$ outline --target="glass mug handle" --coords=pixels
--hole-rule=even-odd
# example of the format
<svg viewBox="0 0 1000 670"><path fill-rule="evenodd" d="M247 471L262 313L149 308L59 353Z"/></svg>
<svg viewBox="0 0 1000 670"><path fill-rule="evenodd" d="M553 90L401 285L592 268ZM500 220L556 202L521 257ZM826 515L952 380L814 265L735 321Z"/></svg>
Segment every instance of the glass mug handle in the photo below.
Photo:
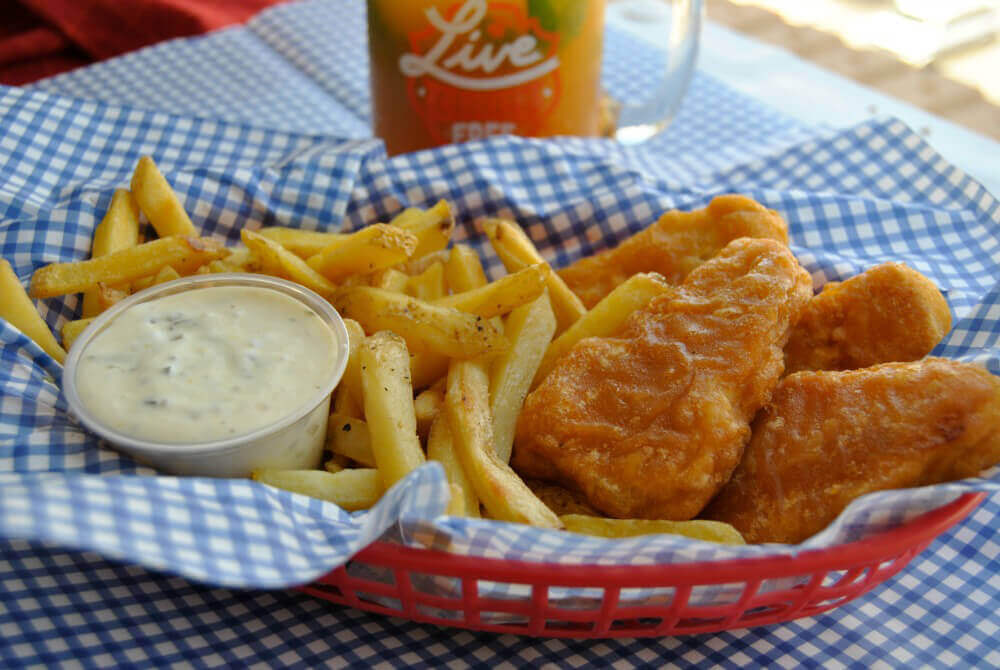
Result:
<svg viewBox="0 0 1000 670"><path fill-rule="evenodd" d="M611 102L611 113L615 115L614 137L625 144L635 144L646 140L666 128L676 112L687 88L694 70L704 15L703 0L606 0L604 58L602 73L602 84Z"/></svg>

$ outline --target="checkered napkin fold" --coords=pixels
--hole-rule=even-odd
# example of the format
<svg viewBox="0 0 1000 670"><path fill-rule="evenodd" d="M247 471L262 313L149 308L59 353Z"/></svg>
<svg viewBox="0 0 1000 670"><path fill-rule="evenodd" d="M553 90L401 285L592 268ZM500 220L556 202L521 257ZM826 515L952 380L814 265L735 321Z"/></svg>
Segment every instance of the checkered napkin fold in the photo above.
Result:
<svg viewBox="0 0 1000 670"><path fill-rule="evenodd" d="M455 235L479 248L491 273L500 267L474 225L479 216L507 216L519 221L557 266L614 243L653 222L666 209L704 207L717 193L742 192L781 212L789 222L795 252L818 284L850 276L887 259L903 261L935 280L953 308L955 328L935 354L980 362L1000 374L1000 205L981 186L948 164L899 121L879 121L821 136L739 166L678 181L676 164L660 173L650 167L671 161L601 140L494 139L386 159L379 142L280 132L237 124L84 102L37 92L0 88L0 241L3 253L24 281L42 264L87 257L93 231L117 186L126 183L139 155L153 155L203 233L237 240L239 228L281 224L313 229L349 229L386 219L404 206L427 206L443 197L454 203L461 226ZM394 487L372 511L350 514L333 505L246 481L163 477L111 450L78 426L59 391L60 367L13 327L0 322L2 409L0 413L0 534L87 550L215 585L272 588L302 584L323 575L381 536L457 552L516 560L597 564L644 564L721 559L791 552L859 539L936 507L969 490L1000 491L1000 473L940 486L872 494L855 502L831 527L799 547L712 545L679 538L647 537L613 541L503 523L443 516L448 490L441 468L430 462ZM77 296L40 306L50 326L56 329L78 312Z"/></svg>

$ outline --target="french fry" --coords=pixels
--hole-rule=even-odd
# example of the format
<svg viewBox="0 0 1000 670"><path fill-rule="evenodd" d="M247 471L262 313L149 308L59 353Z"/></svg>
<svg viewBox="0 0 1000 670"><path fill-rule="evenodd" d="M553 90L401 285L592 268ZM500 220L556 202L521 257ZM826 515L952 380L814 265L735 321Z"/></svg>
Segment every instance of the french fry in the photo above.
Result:
<svg viewBox="0 0 1000 670"><path fill-rule="evenodd" d="M407 294L426 301L434 301L444 296L445 292L443 263L433 263L425 270L419 274L408 278L405 290Z"/></svg>
<svg viewBox="0 0 1000 670"><path fill-rule="evenodd" d="M455 244L452 248L444 267L446 283L453 293L463 292L488 284L478 253L468 246L463 244Z"/></svg>
<svg viewBox="0 0 1000 670"><path fill-rule="evenodd" d="M434 305L453 308L488 318L505 314L520 306L537 299L546 288L544 264L538 264L524 268L485 285L435 300Z"/></svg>
<svg viewBox="0 0 1000 670"><path fill-rule="evenodd" d="M37 344L46 353L60 363L64 362L67 353L58 343L21 284L8 261L0 258L0 317L6 320Z"/></svg>
<svg viewBox="0 0 1000 670"><path fill-rule="evenodd" d="M304 260L321 252L331 244L343 240L347 235L333 232L303 230L287 227L266 227L256 231L261 235L279 244Z"/></svg>
<svg viewBox="0 0 1000 670"><path fill-rule="evenodd" d="M418 391L427 388L447 375L450 359L446 355L428 352L424 352L413 355L410 362L411 380L414 390Z"/></svg>
<svg viewBox="0 0 1000 670"><path fill-rule="evenodd" d="M410 277L404 273L394 268L386 268L369 276L367 284L373 287L400 293L405 293Z"/></svg>
<svg viewBox="0 0 1000 670"><path fill-rule="evenodd" d="M115 285L158 273L163 267L170 265L182 275L193 273L200 266L225 255L225 251L218 241L208 238L174 236L163 238L96 258L74 262L51 264L38 269L32 276L30 294L36 298L45 298L83 291L100 283Z"/></svg>
<svg viewBox="0 0 1000 670"><path fill-rule="evenodd" d="M414 399L414 408L417 425L417 432L422 438L428 435L431 424L440 412L443 406L444 400L444 396L443 392L437 389L429 388L416 395Z"/></svg>
<svg viewBox="0 0 1000 670"><path fill-rule="evenodd" d="M416 207L408 207L393 217L389 222L390 225L400 226L404 223L406 223L416 219L424 214L424 210Z"/></svg>
<svg viewBox="0 0 1000 670"><path fill-rule="evenodd" d="M131 191L139 208L146 216L152 226L161 238L172 236L197 236L197 231L184 209L175 193L150 156L142 156L138 162L130 184Z"/></svg>
<svg viewBox="0 0 1000 670"><path fill-rule="evenodd" d="M408 209L393 219L389 224L403 229L415 235L418 240L418 244L412 253L412 258L420 258L434 252L442 250L447 246L455 224L451 208L447 201L441 199L432 207L425 211Z"/></svg>
<svg viewBox="0 0 1000 670"><path fill-rule="evenodd" d="M508 271L513 272L526 266L545 262L534 245L522 229L516 223L501 219L488 219L483 222L483 227L494 249ZM552 306L557 318L557 333L563 332L586 312L583 302L574 294L560 277L547 265L546 281Z"/></svg>
<svg viewBox="0 0 1000 670"><path fill-rule="evenodd" d="M643 307L654 297L672 289L663 277L655 273L641 273L633 276L618 286L550 344L539 366L532 384L532 388L538 385L553 368L557 360L570 350L577 342L588 337L608 337L619 331L627 319L634 311Z"/></svg>
<svg viewBox="0 0 1000 670"><path fill-rule="evenodd" d="M327 429L327 446L333 454L343 456L368 467L376 467L374 455L371 446L370 432L365 421L347 416L336 414L331 414L328 420Z"/></svg>
<svg viewBox="0 0 1000 670"><path fill-rule="evenodd" d="M408 296L370 287L357 286L339 290L331 301L342 315L357 320L367 332L390 330L403 336L409 349L414 352L432 352L456 358L470 358L486 354L498 354L506 348L506 341L500 332L483 318L454 309L439 306Z"/></svg>
<svg viewBox="0 0 1000 670"><path fill-rule="evenodd" d="M117 250L136 246L139 242L139 212L138 207L131 193L125 189L117 189L113 194L109 208L102 220L95 229L92 245L91 257L97 257L106 255ZM82 318L95 316L103 311L99 302L99 296L95 288L83 292Z"/></svg>
<svg viewBox="0 0 1000 670"><path fill-rule="evenodd" d="M352 274L366 274L401 263L411 256L417 247L418 241L415 235L404 229L383 224L374 224L337 240L307 260L308 266L334 283Z"/></svg>
<svg viewBox="0 0 1000 670"><path fill-rule="evenodd" d="M350 459L339 455L333 455L330 459L326 460L323 465L323 469L328 472L334 473L342 471L350 465Z"/></svg>
<svg viewBox="0 0 1000 670"><path fill-rule="evenodd" d="M444 263L448 258L448 252L445 250L439 250L420 257L414 257L393 267L395 269L407 275L412 276L424 272L427 268L436 263Z"/></svg>
<svg viewBox="0 0 1000 670"><path fill-rule="evenodd" d="M212 273L253 272L261 272L261 267L259 261L251 251L243 245L234 249L224 258L212 261L199 268L199 272Z"/></svg>
<svg viewBox="0 0 1000 670"><path fill-rule="evenodd" d="M334 473L322 470L291 470L261 469L252 473L252 478L261 483L292 492L331 502L348 511L355 511L371 508L378 500L382 493L377 471L370 468L345 469Z"/></svg>
<svg viewBox="0 0 1000 670"><path fill-rule="evenodd" d="M453 483L449 483L451 495L446 510L446 514L452 516L469 516L465 514L466 508L466 504L464 498L464 490L460 485Z"/></svg>
<svg viewBox="0 0 1000 670"><path fill-rule="evenodd" d="M508 464L499 459L493 448L492 423L489 408L489 379L482 361L453 361L449 370L445 406L453 437L454 446L460 462L476 493L492 518L543 527L560 528L562 524L558 517L539 500Z"/></svg>
<svg viewBox="0 0 1000 670"><path fill-rule="evenodd" d="M61 333L63 347L68 352L75 340L95 318L93 317L64 322Z"/></svg>
<svg viewBox="0 0 1000 670"><path fill-rule="evenodd" d="M323 296L329 296L336 290L336 286L309 266L300 258L276 242L244 228L241 232L241 239L260 264L262 272L297 282Z"/></svg>
<svg viewBox="0 0 1000 670"><path fill-rule="evenodd" d="M99 283L95 289L90 289L96 294L97 306L99 312L103 312L121 300L127 297L130 294L125 290L109 286L103 283Z"/></svg>
<svg viewBox="0 0 1000 670"><path fill-rule="evenodd" d="M345 385L340 385L334 392L333 412L340 415L358 418L362 417L364 412L361 406L362 399L358 396L357 400Z"/></svg>
<svg viewBox="0 0 1000 670"><path fill-rule="evenodd" d="M677 535L703 541L735 545L744 545L745 541L741 534L732 526L722 522L702 520L678 521L635 519L615 519L574 514L560 516L566 531L582 534L613 538L619 538L655 534L666 534Z"/></svg>
<svg viewBox="0 0 1000 670"><path fill-rule="evenodd" d="M426 461L417 433L412 388L409 379L409 355L404 341L400 336L388 331L380 331L366 338L360 349L364 409L369 429L371 447L382 484L387 489Z"/></svg>
<svg viewBox="0 0 1000 670"><path fill-rule="evenodd" d="M511 347L492 363L490 378L490 406L493 419L494 449L499 459L506 463L510 460L517 419L535 374L556 329L556 320L546 293L530 303L517 308L510 314L505 325L505 332Z"/></svg>
<svg viewBox="0 0 1000 670"><path fill-rule="evenodd" d="M453 497L454 509L449 505L449 514L477 518L481 517L479 501L472 486L456 454L448 418L444 412L440 412L431 424L427 444L427 459L437 461L442 465L447 479L452 486L459 489L461 497L457 502Z"/></svg>
<svg viewBox="0 0 1000 670"><path fill-rule="evenodd" d="M347 362L340 386L350 394L358 403L363 401L361 376L361 365L359 357L360 348L366 337L364 330L358 322L346 317L343 321L348 334L348 341L349 353Z"/></svg>

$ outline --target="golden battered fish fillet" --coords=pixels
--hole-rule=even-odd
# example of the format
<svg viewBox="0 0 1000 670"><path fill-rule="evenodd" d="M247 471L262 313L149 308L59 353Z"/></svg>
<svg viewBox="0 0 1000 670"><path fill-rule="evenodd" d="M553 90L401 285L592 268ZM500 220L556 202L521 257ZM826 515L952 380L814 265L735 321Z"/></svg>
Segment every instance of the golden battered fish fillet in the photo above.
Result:
<svg viewBox="0 0 1000 670"><path fill-rule="evenodd" d="M752 438L730 483L726 485L701 516L733 524L749 542L799 543L826 527L854 498L873 491L927 485L972 476L1000 461L1000 379L979 366L930 357L918 362L890 363L855 371L806 371L787 376L776 389L770 405L755 419Z"/></svg>
<svg viewBox="0 0 1000 670"><path fill-rule="evenodd" d="M930 279L901 263L885 263L840 283L829 283L810 301L793 331L785 350L786 374L802 370L845 370L862 368L885 362L903 362L917 360L928 354L951 329L951 316L946 300Z"/></svg>
<svg viewBox="0 0 1000 670"><path fill-rule="evenodd" d="M792 323L811 296L811 280L785 245L775 241L743 238L732 242L717 256L693 271L682 285L652 299L646 307L633 313L616 337L583 339L561 358L543 382L527 397L517 428L513 464L523 475L553 481L583 493L591 506L613 517L682 520L693 518L729 478L750 435L749 421L766 401L783 371L783 347Z"/></svg>
<svg viewBox="0 0 1000 670"><path fill-rule="evenodd" d="M615 247L581 259L558 272L560 276L589 309L629 277L640 272L656 272L664 276L670 284L679 284L696 267L714 256L732 240L742 237L773 239L788 245L787 223L777 213L744 196L724 195L714 198L706 208L688 212L670 211L662 215L658 221Z"/></svg>

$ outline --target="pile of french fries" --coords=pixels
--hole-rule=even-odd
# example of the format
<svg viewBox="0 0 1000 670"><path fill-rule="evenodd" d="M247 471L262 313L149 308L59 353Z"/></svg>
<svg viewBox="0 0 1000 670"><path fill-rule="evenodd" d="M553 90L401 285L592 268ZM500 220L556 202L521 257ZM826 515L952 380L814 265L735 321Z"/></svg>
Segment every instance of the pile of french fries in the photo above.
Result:
<svg viewBox="0 0 1000 670"><path fill-rule="evenodd" d="M428 460L440 461L450 484L449 515L480 517L610 537L665 532L714 541L741 543L740 535L728 525L705 521L679 522L604 519L580 514L559 516L509 467L517 418L527 393L551 370L555 361L582 338L612 335L633 311L670 287L656 274L635 275L589 311L549 266L521 228L514 221L486 219L481 226L508 274L489 283L478 255L470 246L450 243L455 221L450 205L443 200L428 209L407 208L391 220L347 234L276 227L241 231L242 246L228 248L215 240L199 236L179 200L150 157L140 159L128 190L116 190L108 211L95 233L91 260L45 265L31 277L30 299L5 261L0 270L5 317L60 362L66 356L30 300L83 292L81 318L64 324L61 338L66 349L95 316L131 292L194 273L243 272L264 273L297 282L327 298L344 318L350 337L350 356L343 379L334 394L326 444L331 455L323 470L293 471L261 470L252 475L259 482L326 500L352 511L372 507L387 489ZM156 240L141 241L142 217L156 230Z"/></svg>

